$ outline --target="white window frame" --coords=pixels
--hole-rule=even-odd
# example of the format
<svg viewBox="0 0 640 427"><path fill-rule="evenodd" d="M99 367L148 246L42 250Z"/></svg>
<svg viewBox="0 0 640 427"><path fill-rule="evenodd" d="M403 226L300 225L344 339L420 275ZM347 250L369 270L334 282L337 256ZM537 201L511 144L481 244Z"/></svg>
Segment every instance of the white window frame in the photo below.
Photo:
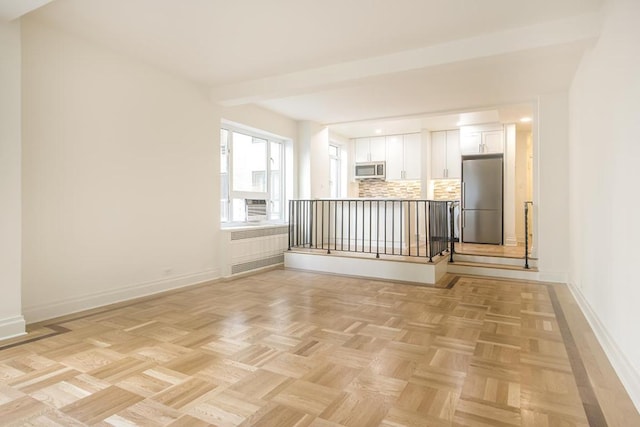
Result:
<svg viewBox="0 0 640 427"><path fill-rule="evenodd" d="M331 163L332 160L336 160L336 184L335 182L336 193L333 197L338 198L342 197L342 164L341 153L342 149L341 145L335 142L330 141L329 148L334 147L337 154L333 156L328 149L329 161ZM333 177L329 176L329 188L330 192L333 190L334 186L331 179ZM331 169L330 164L329 165L329 172Z"/></svg>
<svg viewBox="0 0 640 427"><path fill-rule="evenodd" d="M227 215L228 221L221 221L223 227L243 225L247 225L248 221L233 221L232 202L233 199L263 199L267 200L267 219L264 223L283 223L286 218L286 174L287 168L285 147L286 149L286 140L275 136L266 132L236 124L223 121L220 128L220 138L223 130L227 130L227 143L228 151L227 156L228 190ZM233 188L233 157L234 153L233 142L233 132L240 133L255 138L266 140L266 192L241 191L235 191ZM272 143L276 143L280 148L280 214L278 218L272 218L275 206L271 196L275 190L272 188L271 169L271 149Z"/></svg>

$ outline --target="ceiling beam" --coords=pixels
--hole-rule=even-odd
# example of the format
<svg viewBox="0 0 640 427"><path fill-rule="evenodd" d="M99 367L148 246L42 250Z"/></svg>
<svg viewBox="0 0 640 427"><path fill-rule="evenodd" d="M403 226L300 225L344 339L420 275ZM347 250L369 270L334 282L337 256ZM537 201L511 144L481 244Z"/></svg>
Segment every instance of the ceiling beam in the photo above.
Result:
<svg viewBox="0 0 640 427"><path fill-rule="evenodd" d="M0 22L7 22L12 21L31 11L41 7L54 0L2 0L0 3Z"/></svg>
<svg viewBox="0 0 640 427"><path fill-rule="evenodd" d="M572 43L591 39L595 40L600 33L601 21L601 13L591 13L556 21L501 31L412 50L359 60L346 62L307 70L215 87L211 91L212 100L224 106L233 106L310 93L322 90L347 86L360 79L393 74L408 71L529 50Z"/></svg>

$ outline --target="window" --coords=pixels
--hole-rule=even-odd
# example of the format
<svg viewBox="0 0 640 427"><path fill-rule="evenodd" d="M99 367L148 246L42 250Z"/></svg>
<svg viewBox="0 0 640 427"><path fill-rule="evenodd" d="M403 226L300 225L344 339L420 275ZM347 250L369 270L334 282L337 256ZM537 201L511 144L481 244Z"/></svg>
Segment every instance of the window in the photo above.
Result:
<svg viewBox="0 0 640 427"><path fill-rule="evenodd" d="M267 201L267 219L276 221L284 219L284 185L283 174L285 142L275 138L252 131L224 124L221 130L220 181L220 195L221 223L239 223L247 221L246 199L263 199Z"/></svg>
<svg viewBox="0 0 640 427"><path fill-rule="evenodd" d="M330 198L336 198L340 197L341 179L340 181L341 175L340 148L337 145L329 144L329 157L330 161L329 168L329 178Z"/></svg>

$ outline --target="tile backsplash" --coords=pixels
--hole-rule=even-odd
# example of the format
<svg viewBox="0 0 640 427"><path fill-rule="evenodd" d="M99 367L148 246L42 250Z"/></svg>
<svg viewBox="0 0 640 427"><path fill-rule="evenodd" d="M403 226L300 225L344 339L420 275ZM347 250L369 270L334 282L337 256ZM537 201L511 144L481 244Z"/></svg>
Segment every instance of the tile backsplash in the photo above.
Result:
<svg viewBox="0 0 640 427"><path fill-rule="evenodd" d="M432 180L434 200L459 200L461 195L461 185L460 180L454 179L444 179L440 180Z"/></svg>
<svg viewBox="0 0 640 427"><path fill-rule="evenodd" d="M365 179L359 181L358 196L364 198L387 198L410 199L421 199L421 184L420 180L388 181L377 179Z"/></svg>

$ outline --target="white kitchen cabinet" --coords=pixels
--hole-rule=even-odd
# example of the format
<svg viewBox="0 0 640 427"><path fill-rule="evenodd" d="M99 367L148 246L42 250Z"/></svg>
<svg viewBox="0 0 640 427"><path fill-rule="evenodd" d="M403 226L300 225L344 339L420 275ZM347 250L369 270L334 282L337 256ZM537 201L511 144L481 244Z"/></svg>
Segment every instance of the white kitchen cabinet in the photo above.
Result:
<svg viewBox="0 0 640 427"><path fill-rule="evenodd" d="M369 138L359 138L355 139L355 162L362 162L385 161L385 137L371 137Z"/></svg>
<svg viewBox="0 0 640 427"><path fill-rule="evenodd" d="M421 135L417 133L413 134L407 134L403 136L404 173L404 179L413 180L419 180L421 177Z"/></svg>
<svg viewBox="0 0 640 427"><path fill-rule="evenodd" d="M396 136L386 136L386 180L398 180L403 179L404 163L403 143L401 135Z"/></svg>
<svg viewBox="0 0 640 427"><path fill-rule="evenodd" d="M390 136L386 136L386 178L389 180L403 180L401 179L415 180L420 179L421 169L421 139L420 134L410 134Z"/></svg>
<svg viewBox="0 0 640 427"><path fill-rule="evenodd" d="M504 131L490 131L488 132L482 132L482 140L484 149L484 153L504 153Z"/></svg>
<svg viewBox="0 0 640 427"><path fill-rule="evenodd" d="M462 155L484 154L503 153L504 149L504 130L490 130L484 131L480 130L470 131L462 129L460 136L460 149Z"/></svg>
<svg viewBox="0 0 640 427"><path fill-rule="evenodd" d="M385 161L386 150L386 146L385 137L371 137L370 140L370 149L369 147L370 155L370 161Z"/></svg>
<svg viewBox="0 0 640 427"><path fill-rule="evenodd" d="M355 148L355 162L365 162L369 161L369 138L358 138L354 140Z"/></svg>
<svg viewBox="0 0 640 427"><path fill-rule="evenodd" d="M431 179L460 178L461 174L460 134L458 130L449 130L447 131L439 131L431 133Z"/></svg>

